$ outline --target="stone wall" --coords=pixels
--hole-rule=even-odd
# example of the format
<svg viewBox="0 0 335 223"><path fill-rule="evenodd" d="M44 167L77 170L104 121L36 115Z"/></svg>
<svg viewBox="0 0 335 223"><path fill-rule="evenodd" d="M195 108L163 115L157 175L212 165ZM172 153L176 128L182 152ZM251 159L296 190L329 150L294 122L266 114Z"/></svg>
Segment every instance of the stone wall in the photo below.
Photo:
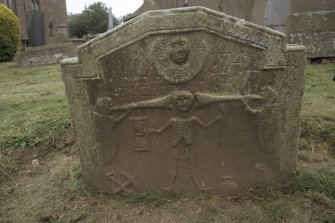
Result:
<svg viewBox="0 0 335 223"><path fill-rule="evenodd" d="M45 23L44 21L45 36L46 44L54 43L58 43L63 41L65 40L69 37L68 32L68 26L66 8L66 0L59 0L55 1L53 0L45 0L42 2L45 2L41 5L41 9L45 14Z"/></svg>
<svg viewBox="0 0 335 223"><path fill-rule="evenodd" d="M291 2L291 13L303 13L307 12L326 11L335 11L335 1L333 0L290 0Z"/></svg>
<svg viewBox="0 0 335 223"><path fill-rule="evenodd" d="M220 11L232 16L243 19L247 21L252 21L252 12L255 1L256 0L220 0L219 3L219 7Z"/></svg>
<svg viewBox="0 0 335 223"><path fill-rule="evenodd" d="M260 19L257 16L253 16L253 12L257 13L260 11L255 8L255 1L259 4L260 8L262 7L262 3L258 3L260 0L187 0L189 1L181 0L144 0L143 5L135 12L131 16L132 18L137 16L147 11L152 10L166 9L182 7L189 6L189 7L198 6L202 6L214 10L225 13L229 15L237 17L243 19L247 21L251 21L255 17L255 22L259 24L262 19Z"/></svg>
<svg viewBox="0 0 335 223"><path fill-rule="evenodd" d="M285 27L286 17L289 16L290 12L290 0L267 0L266 2L265 17L265 26L280 32L285 33Z"/></svg>
<svg viewBox="0 0 335 223"><path fill-rule="evenodd" d="M57 44L38 47L29 47L24 49L26 50L22 51L18 51L17 54L16 58L18 66L23 66L21 67L30 66L46 65L59 63L61 60L72 57L76 56L76 50L73 43L69 42L67 43L61 43Z"/></svg>
<svg viewBox="0 0 335 223"><path fill-rule="evenodd" d="M264 26L265 18L266 4L266 0L255 0L254 7L253 5L252 18L252 22L259 25Z"/></svg>
<svg viewBox="0 0 335 223"><path fill-rule="evenodd" d="M287 35L290 43L296 43L301 44L306 46L309 59L310 58L318 58L335 57L335 11L323 11L319 12L297 13L291 15L287 19Z"/></svg>

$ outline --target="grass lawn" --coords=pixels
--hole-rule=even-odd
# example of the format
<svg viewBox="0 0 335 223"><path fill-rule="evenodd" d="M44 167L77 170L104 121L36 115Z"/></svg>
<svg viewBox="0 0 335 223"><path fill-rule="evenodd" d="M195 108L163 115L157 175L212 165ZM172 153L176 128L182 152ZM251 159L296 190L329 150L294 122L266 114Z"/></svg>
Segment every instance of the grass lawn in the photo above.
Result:
<svg viewBox="0 0 335 223"><path fill-rule="evenodd" d="M332 80L335 75L335 63L330 65L311 65L307 67L306 73L305 92L302 113L302 137L311 140L319 142L328 142L332 146L332 150L335 154L335 82Z"/></svg>
<svg viewBox="0 0 335 223"><path fill-rule="evenodd" d="M177 222L200 223L211 222L262 223L314 222L335 223L335 168L334 164L335 144L335 83L332 79L335 74L335 64L330 65L308 65L306 72L306 81L302 117L301 145L299 152L298 169L299 173L290 182L252 189L237 197L228 199L206 194L179 193L159 191L132 195L127 197L122 197L97 193L86 187L82 182L80 176L79 160L74 151L73 156L57 151L44 157L39 157L41 167L31 169L31 163L26 163L21 172L13 176L2 185L0 180L0 204L0 222L78 222L99 222L119 222L123 219L137 219L141 222ZM37 145L48 149L55 139L71 128L66 97L58 65L29 68L19 68L13 63L0 64L0 171L8 175L4 160L8 155L20 151L28 152Z"/></svg>
<svg viewBox="0 0 335 223"><path fill-rule="evenodd" d="M0 146L1 150L8 152L12 150L28 148L40 143L48 142L59 135L63 133L66 129L70 127L70 123L67 105L67 101L65 96L64 87L61 77L60 67L58 65L28 68L18 68L15 63L2 63L0 66L0 131Z"/></svg>

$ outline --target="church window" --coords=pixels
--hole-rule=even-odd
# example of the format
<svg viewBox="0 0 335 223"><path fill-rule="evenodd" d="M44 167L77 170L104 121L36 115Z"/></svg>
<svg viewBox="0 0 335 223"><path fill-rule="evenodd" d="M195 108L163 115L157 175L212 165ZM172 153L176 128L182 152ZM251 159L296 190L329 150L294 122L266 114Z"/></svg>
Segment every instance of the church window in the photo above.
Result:
<svg viewBox="0 0 335 223"><path fill-rule="evenodd" d="M51 38L53 35L53 24L52 21L49 25L50 33Z"/></svg>

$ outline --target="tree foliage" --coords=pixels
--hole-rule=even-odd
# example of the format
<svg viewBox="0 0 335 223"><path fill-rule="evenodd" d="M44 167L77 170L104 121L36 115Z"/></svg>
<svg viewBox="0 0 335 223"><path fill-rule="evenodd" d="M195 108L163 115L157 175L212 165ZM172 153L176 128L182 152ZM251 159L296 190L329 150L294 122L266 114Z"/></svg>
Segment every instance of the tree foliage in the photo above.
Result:
<svg viewBox="0 0 335 223"><path fill-rule="evenodd" d="M18 19L12 11L7 8L7 7L0 3L0 62L4 62L12 60L15 56L17 48L19 44L20 35L19 34L19 21Z"/></svg>
<svg viewBox="0 0 335 223"><path fill-rule="evenodd" d="M90 34L97 35L95 34L106 32L108 29L108 20L109 14L108 9L105 4L100 2L97 2L92 4L81 13L79 14L75 14L70 16L70 21L69 25L70 31L70 36L75 36L79 38L85 35ZM114 26L117 26L120 22L115 16L113 19Z"/></svg>
<svg viewBox="0 0 335 223"><path fill-rule="evenodd" d="M89 33L94 34L105 32L107 31L108 27L108 10L105 4L101 3L100 1L89 6L88 8L84 10L83 14L86 16L87 20L87 26Z"/></svg>
<svg viewBox="0 0 335 223"><path fill-rule="evenodd" d="M69 28L69 32L70 36L75 36L79 38L82 38L83 36L88 34L86 18L84 15L85 14L74 14L70 16Z"/></svg>

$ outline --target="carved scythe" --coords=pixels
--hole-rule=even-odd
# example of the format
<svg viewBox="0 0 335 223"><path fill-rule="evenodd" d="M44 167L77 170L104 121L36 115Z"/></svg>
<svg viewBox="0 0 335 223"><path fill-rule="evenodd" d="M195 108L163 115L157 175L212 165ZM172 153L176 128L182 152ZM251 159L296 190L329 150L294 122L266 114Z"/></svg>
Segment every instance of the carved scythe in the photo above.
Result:
<svg viewBox="0 0 335 223"><path fill-rule="evenodd" d="M162 97L149 100L131 103L126 104L117 106L112 106L110 109L111 112L116 111L122 111L138 109L156 108L163 109L173 109L173 107L171 103L171 95L167 95L167 96Z"/></svg>
<svg viewBox="0 0 335 223"><path fill-rule="evenodd" d="M213 104L228 102L247 101L254 100L261 100L263 99L262 96L258 95L222 95L203 93L195 93L197 100L197 107L201 107Z"/></svg>

